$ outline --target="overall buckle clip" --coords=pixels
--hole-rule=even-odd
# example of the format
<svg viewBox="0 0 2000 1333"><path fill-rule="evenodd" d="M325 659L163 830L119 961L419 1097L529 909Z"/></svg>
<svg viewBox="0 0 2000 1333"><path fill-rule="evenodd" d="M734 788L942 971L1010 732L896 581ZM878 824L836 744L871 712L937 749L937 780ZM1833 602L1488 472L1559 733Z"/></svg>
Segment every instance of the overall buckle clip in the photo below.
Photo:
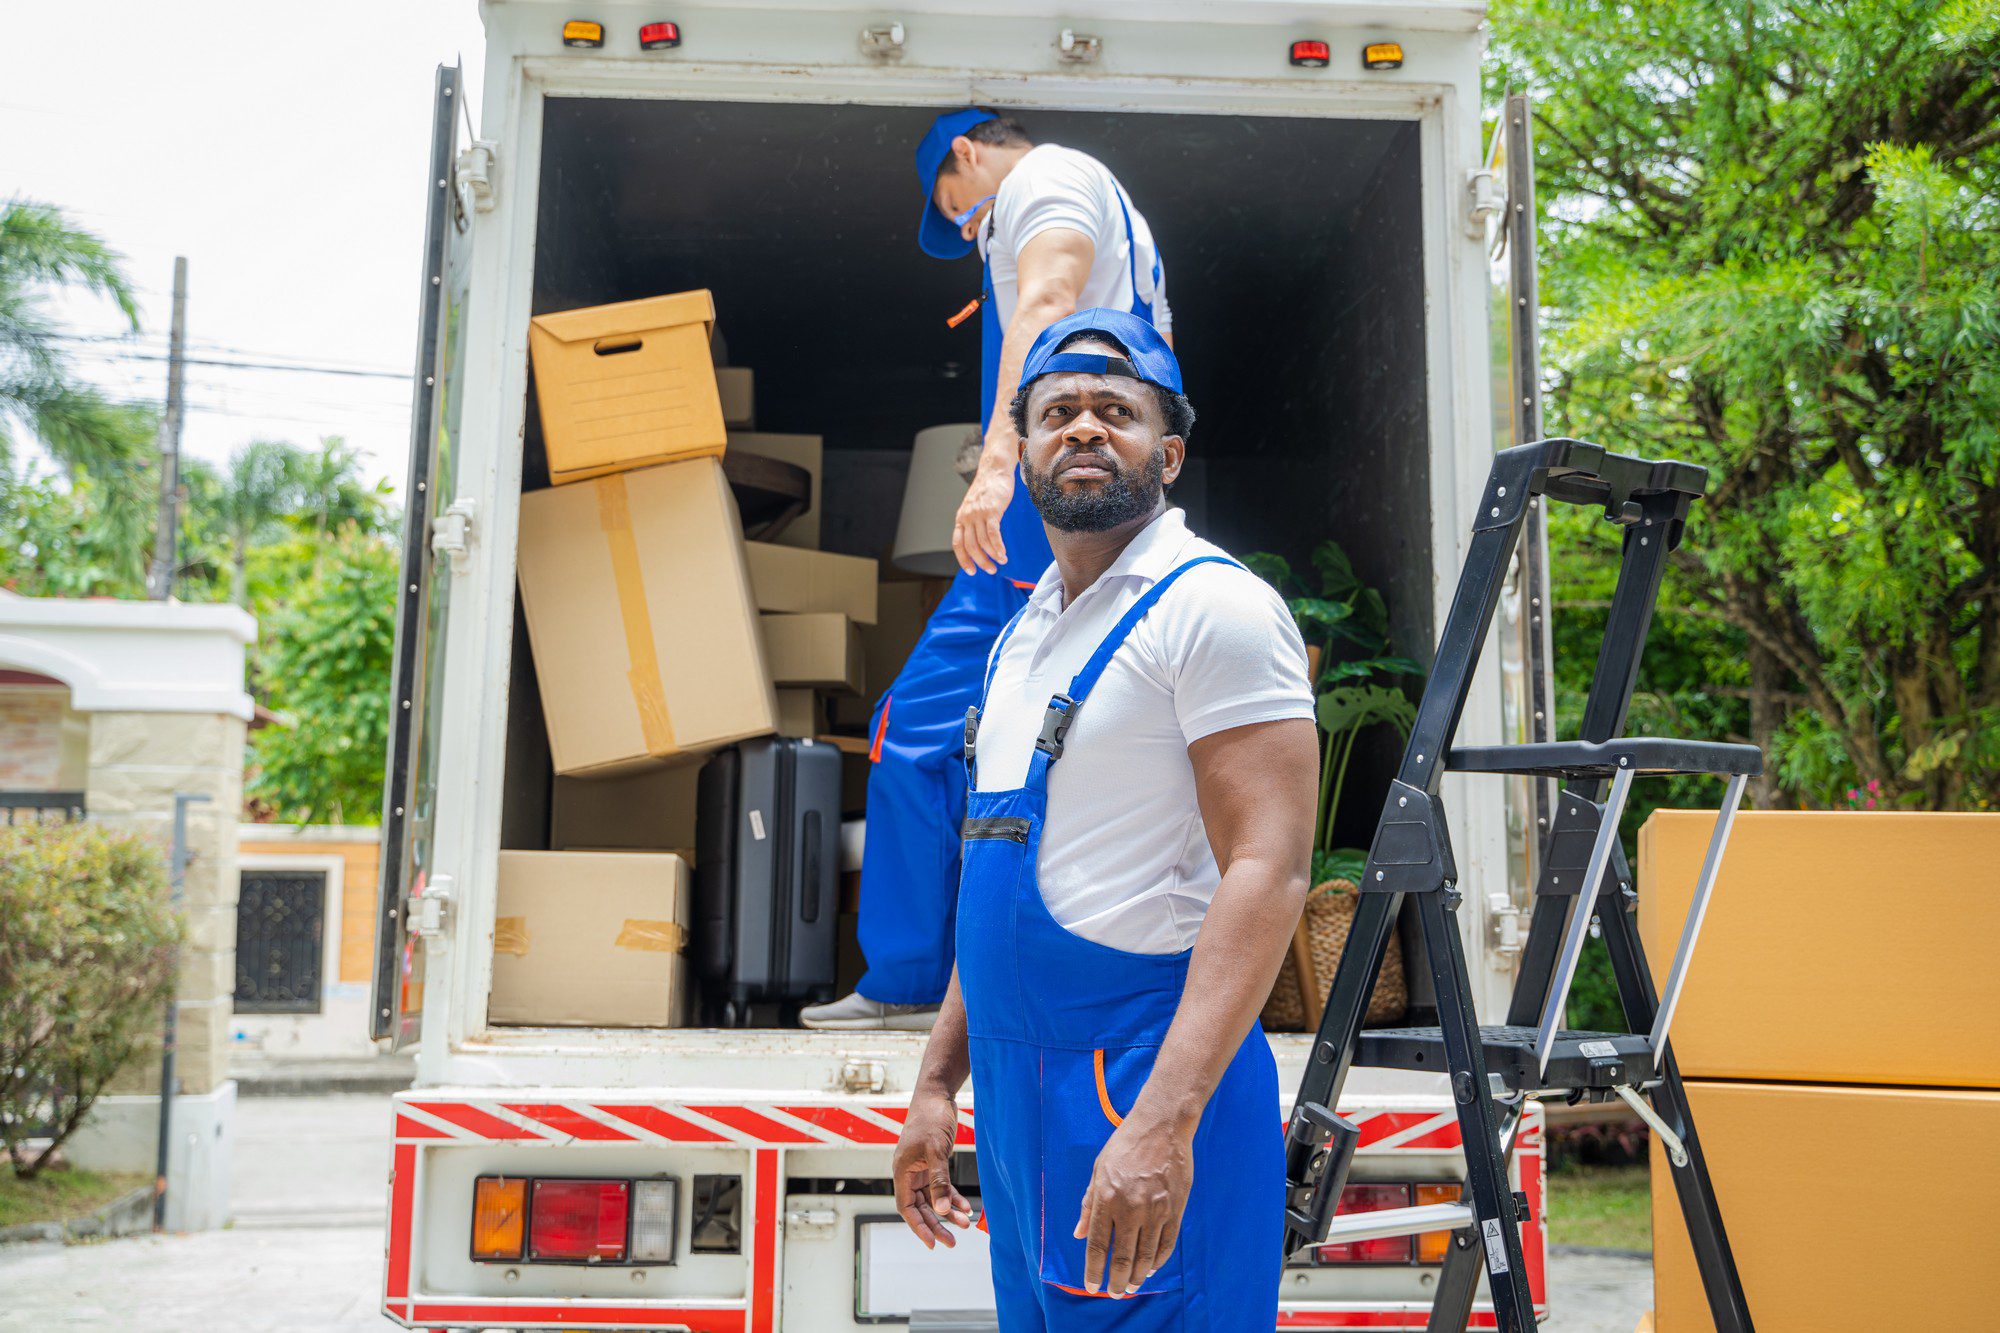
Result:
<svg viewBox="0 0 2000 1333"><path fill-rule="evenodd" d="M976 746L976 737L981 713L977 706L970 706L966 711L964 723L964 756L968 763L973 760Z"/></svg>
<svg viewBox="0 0 2000 1333"><path fill-rule="evenodd" d="M1048 755L1051 760L1059 758L1062 752L1067 732L1074 718L1077 701L1065 694L1059 694L1053 697L1046 711L1040 734L1035 743L1035 748Z"/></svg>

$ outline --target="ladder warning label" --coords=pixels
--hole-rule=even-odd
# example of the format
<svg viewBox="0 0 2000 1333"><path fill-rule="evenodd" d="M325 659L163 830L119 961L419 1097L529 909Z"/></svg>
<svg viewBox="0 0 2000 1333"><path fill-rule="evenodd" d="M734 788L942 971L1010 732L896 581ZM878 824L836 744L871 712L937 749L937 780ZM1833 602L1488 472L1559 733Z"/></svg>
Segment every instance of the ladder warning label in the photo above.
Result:
<svg viewBox="0 0 2000 1333"><path fill-rule="evenodd" d="M1509 1271L1508 1259L1500 1222L1496 1219L1485 1219L1481 1225L1487 1259L1487 1265L1491 1273L1498 1274Z"/></svg>
<svg viewBox="0 0 2000 1333"><path fill-rule="evenodd" d="M1586 1058L1593 1058L1616 1057L1617 1051L1614 1043L1607 1041L1586 1041L1579 1043L1578 1050Z"/></svg>

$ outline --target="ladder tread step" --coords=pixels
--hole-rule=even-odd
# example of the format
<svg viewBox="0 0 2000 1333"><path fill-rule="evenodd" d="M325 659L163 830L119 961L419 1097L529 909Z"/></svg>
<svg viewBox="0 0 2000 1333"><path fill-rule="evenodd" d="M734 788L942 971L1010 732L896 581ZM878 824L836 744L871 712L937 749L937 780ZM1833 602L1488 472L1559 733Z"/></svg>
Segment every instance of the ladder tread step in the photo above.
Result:
<svg viewBox="0 0 2000 1333"><path fill-rule="evenodd" d="M1531 1091L1597 1088L1649 1082L1655 1075L1654 1057L1646 1034L1558 1030L1546 1073L1538 1072L1535 1045L1538 1032L1534 1026L1482 1025L1480 1031L1487 1070L1513 1091ZM1447 1073L1449 1066L1440 1027L1367 1028L1360 1033L1355 1065Z"/></svg>
<svg viewBox="0 0 2000 1333"><path fill-rule="evenodd" d="M1695 774L1726 776L1756 776L1763 771L1763 753L1754 745L1699 741L1659 737L1621 737L1601 742L1571 741L1452 748L1445 764L1450 771L1526 775L1564 779L1606 779L1622 769L1644 775Z"/></svg>

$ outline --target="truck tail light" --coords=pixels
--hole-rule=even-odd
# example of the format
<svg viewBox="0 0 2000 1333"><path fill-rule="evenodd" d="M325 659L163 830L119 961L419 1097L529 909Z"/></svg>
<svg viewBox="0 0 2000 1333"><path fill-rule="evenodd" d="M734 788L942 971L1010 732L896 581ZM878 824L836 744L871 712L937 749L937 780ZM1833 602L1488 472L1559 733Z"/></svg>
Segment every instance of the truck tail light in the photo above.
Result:
<svg viewBox="0 0 2000 1333"><path fill-rule="evenodd" d="M674 1259L675 1227L678 1210L677 1180L640 1180L634 1183L632 1198L631 1257L635 1262L671 1263Z"/></svg>
<svg viewBox="0 0 2000 1333"><path fill-rule="evenodd" d="M642 50L650 51L678 47L681 42L681 34L676 22L655 22L642 25L639 30L639 44Z"/></svg>
<svg viewBox="0 0 2000 1333"><path fill-rule="evenodd" d="M480 1177L475 1184L472 1236L472 1257L476 1260L518 1260L522 1257L526 1212L526 1181L520 1178Z"/></svg>
<svg viewBox="0 0 2000 1333"><path fill-rule="evenodd" d="M1323 68L1330 64L1331 58L1330 46L1327 42L1316 40L1299 40L1291 44L1289 54L1290 63L1295 66L1310 68Z"/></svg>
<svg viewBox="0 0 2000 1333"><path fill-rule="evenodd" d="M1412 1256L1412 1237L1404 1235L1330 1244L1318 1247L1317 1255L1319 1264L1362 1263L1408 1263ZM1336 1212L1341 1215L1403 1208L1411 1205L1412 1187L1406 1184L1365 1184L1345 1186Z"/></svg>
<svg viewBox="0 0 2000 1333"><path fill-rule="evenodd" d="M579 48L601 48L604 44L604 28L601 22L581 20L566 21L562 30L562 41L565 46Z"/></svg>
<svg viewBox="0 0 2000 1333"><path fill-rule="evenodd" d="M1450 1247L1452 1234L1449 1230L1421 1233L1416 1239L1416 1261L1421 1264L1438 1264L1443 1262ZM1415 1188L1415 1202L1417 1206L1456 1203L1461 1198L1462 1190L1460 1185L1418 1184Z"/></svg>
<svg viewBox="0 0 2000 1333"><path fill-rule="evenodd" d="M625 1181L593 1180L537 1180L533 1182L528 1256L531 1261L620 1262L626 1258L631 1185Z"/></svg>

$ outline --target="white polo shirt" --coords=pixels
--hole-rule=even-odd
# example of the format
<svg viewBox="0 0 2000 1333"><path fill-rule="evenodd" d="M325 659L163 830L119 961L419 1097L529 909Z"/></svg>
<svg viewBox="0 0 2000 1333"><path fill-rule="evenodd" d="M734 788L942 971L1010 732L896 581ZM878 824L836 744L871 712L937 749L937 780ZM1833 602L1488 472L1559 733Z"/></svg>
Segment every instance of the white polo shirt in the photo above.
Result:
<svg viewBox="0 0 2000 1333"><path fill-rule="evenodd" d="M1129 237L1120 207L1121 188L1108 168L1088 154L1045 143L1025 152L1000 185L989 220L977 230L980 252L990 265L996 313L1003 331L1011 319L1018 297L1018 255L1031 239L1057 227L1080 232L1092 241L1094 256L1077 307L1131 310L1134 298L1133 279L1135 268L1140 295L1153 303L1155 327L1171 333L1173 316L1167 302L1164 264L1156 287L1152 271L1159 256L1150 228L1137 207L1126 197L1132 225ZM1135 263L1127 263L1134 242L1138 248Z"/></svg>
<svg viewBox="0 0 2000 1333"><path fill-rule="evenodd" d="M1173 953L1192 947L1220 877L1199 809L1188 746L1203 737L1258 722L1314 716L1304 645L1286 606L1269 584L1235 565L1203 564L1179 578L1135 627L1076 714L1060 757L1050 769L1048 811L1039 861L1040 889L1055 920L1087 939L1136 953ZM976 786L984 792L1021 787L1050 696L1068 691L1071 681L1127 609L1160 578L1195 556L1227 554L1189 531L1182 511L1171 508L1139 533L1109 570L1065 608L1060 572L1051 564L999 655L976 741Z"/></svg>

